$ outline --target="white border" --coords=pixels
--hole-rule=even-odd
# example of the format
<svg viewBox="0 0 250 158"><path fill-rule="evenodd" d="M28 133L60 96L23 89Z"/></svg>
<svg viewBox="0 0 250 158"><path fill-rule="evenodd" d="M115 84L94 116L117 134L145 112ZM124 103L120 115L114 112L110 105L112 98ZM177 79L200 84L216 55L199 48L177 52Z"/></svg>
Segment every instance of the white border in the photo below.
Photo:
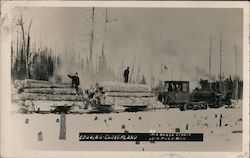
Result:
<svg viewBox="0 0 250 158"><path fill-rule="evenodd" d="M249 87L249 22L249 2L235 2L203 1L205 2L197 1L184 1L180 2L168 1L158 1L154 2L150 1L115 1L111 2L103 1L5 1L1 1L2 16L1 19L1 46L0 67L1 77L0 81L1 121L1 148L0 157L46 157L50 156L57 157L126 157L157 157L166 158L171 157L171 154L180 155L184 157L200 158L201 157L208 158L217 157L219 158L236 157L249 158ZM241 152L118 152L111 151L103 152L73 151L17 151L13 152L10 142L11 137L8 135L9 127L8 123L10 120L10 105L11 96L10 98L11 91L9 87L10 83L10 54L10 44L11 40L10 23L10 10L16 6L39 7L43 6L50 7L93 7L91 6L100 7L120 7L143 8L244 8L244 23L243 28L244 37L243 44L244 44L243 51L243 64L244 62L243 71L243 78L244 82L243 95L244 99L243 108L243 151Z"/></svg>

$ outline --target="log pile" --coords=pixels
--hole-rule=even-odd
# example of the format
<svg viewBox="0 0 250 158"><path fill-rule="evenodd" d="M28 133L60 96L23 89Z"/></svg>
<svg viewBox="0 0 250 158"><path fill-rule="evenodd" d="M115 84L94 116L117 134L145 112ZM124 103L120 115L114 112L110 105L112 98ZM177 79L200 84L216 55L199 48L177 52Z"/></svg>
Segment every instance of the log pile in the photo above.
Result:
<svg viewBox="0 0 250 158"><path fill-rule="evenodd" d="M76 89L71 87L71 84L69 83L55 83L47 81L39 80L26 79L24 80L16 80L15 82L15 86L13 87L17 88L17 92L22 94L21 97L21 99L23 95L23 99L26 100L26 98L33 100L55 100L53 99L58 100L62 99L66 100L71 97L68 96L77 94ZM82 94L82 91L80 87L78 93ZM56 96L58 95L63 95L60 97ZM55 95L53 98L52 95ZM64 96L65 94L65 98Z"/></svg>
<svg viewBox="0 0 250 158"><path fill-rule="evenodd" d="M16 90L16 94L12 96L12 99L18 101L22 107L32 107L32 105L34 110L37 105L39 108L43 108L46 105L50 107L53 106L68 106L77 105L82 106L84 98L82 89L79 86L79 90L78 93L74 87L72 88L70 83L53 83L48 81L36 80L27 79L23 80L17 80L16 79L14 87L18 90ZM80 102L81 104L78 103Z"/></svg>
<svg viewBox="0 0 250 158"><path fill-rule="evenodd" d="M41 111L45 108L47 112L52 107L69 106L71 107L70 112L84 112L89 111L106 112L110 112L113 110L125 110L133 108L137 109L154 108L158 105L156 99L151 91L151 89L149 86L140 84L120 83L116 82L99 82L84 92L79 88L79 93L76 92L75 88L71 88L71 83L54 83L47 81L33 80L27 79L23 80L15 81L15 88L17 88L17 94L13 98L17 99L18 103L30 111ZM47 110L45 107L47 104Z"/></svg>
<svg viewBox="0 0 250 158"><path fill-rule="evenodd" d="M95 92L93 99L95 103L95 104L102 105L121 106L125 107L142 106L146 107L154 103L155 97L154 99L152 92L151 94L151 89L149 86L141 84L133 84L114 82L100 82L95 85L95 90L91 90Z"/></svg>

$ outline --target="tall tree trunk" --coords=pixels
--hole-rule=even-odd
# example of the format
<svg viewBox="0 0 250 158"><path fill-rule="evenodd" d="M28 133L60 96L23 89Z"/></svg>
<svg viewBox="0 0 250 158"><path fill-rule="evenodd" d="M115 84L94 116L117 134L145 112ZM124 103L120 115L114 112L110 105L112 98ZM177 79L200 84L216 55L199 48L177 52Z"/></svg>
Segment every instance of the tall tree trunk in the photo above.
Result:
<svg viewBox="0 0 250 158"><path fill-rule="evenodd" d="M30 50L30 29L32 24L32 20L31 20L29 26L28 31L28 35L27 39L28 37L27 41L26 56L26 77L27 79L30 78L30 70L29 66L30 68L29 58L31 57Z"/></svg>
<svg viewBox="0 0 250 158"><path fill-rule="evenodd" d="M26 77L27 79L30 78L30 74L29 67L30 64L29 63L30 51L29 53L30 43L30 36L28 36L27 44L26 57Z"/></svg>
<svg viewBox="0 0 250 158"><path fill-rule="evenodd" d="M92 62L93 51L94 41L94 21L95 13L95 9L93 6L92 11L92 16L91 14L92 23L91 27L90 40L90 61Z"/></svg>

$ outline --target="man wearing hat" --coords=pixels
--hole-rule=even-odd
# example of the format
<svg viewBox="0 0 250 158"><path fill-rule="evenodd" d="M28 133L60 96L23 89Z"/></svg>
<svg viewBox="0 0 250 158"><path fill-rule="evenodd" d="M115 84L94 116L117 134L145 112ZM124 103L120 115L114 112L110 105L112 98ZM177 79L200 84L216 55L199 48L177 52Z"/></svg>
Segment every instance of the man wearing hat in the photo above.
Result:
<svg viewBox="0 0 250 158"><path fill-rule="evenodd" d="M128 66L126 70L124 70L124 82L127 83L128 83L129 75L129 68Z"/></svg>
<svg viewBox="0 0 250 158"><path fill-rule="evenodd" d="M68 77L72 79L72 87L75 87L77 92L78 92L78 87L80 84L80 82L77 71L74 76L68 75Z"/></svg>

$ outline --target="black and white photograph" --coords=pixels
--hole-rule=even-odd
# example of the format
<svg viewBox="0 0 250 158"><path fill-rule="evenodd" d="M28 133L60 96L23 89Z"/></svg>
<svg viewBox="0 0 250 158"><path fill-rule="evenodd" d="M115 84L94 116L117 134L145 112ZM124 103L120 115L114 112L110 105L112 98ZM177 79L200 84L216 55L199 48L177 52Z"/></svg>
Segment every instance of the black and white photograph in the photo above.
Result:
<svg viewBox="0 0 250 158"><path fill-rule="evenodd" d="M241 5L234 7L171 7L166 4L156 7L134 7L132 2L131 8L117 5L111 7L94 5L82 6L15 6L9 9L7 22L10 27L6 29L9 34L8 53L4 52L9 60L9 66L1 69L7 69L9 77L9 86L5 84L10 94L10 104L0 106L7 106L10 113L8 127L11 134L11 150L20 151L93 151L152 152L239 152L249 150L249 141L245 144L248 127L248 114L249 70L248 63L250 54L246 51L248 47L248 37L245 30L249 28L245 19L246 8ZM180 158L189 156L172 154L168 157ZM247 157L249 151L239 156ZM3 22L2 31L6 31ZM1 70L1 78L5 75Z"/></svg>

